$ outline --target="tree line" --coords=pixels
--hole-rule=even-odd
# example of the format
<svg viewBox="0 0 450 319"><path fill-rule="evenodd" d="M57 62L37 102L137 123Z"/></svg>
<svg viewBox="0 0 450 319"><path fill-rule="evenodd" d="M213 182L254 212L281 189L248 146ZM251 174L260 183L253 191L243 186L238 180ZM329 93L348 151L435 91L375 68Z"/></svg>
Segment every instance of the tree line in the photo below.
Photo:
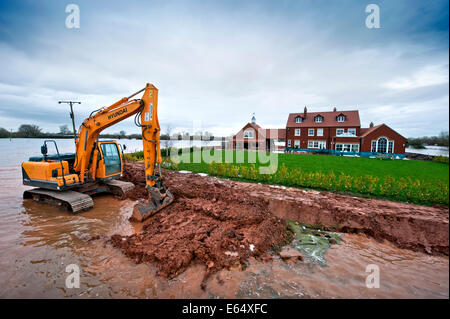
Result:
<svg viewBox="0 0 450 319"><path fill-rule="evenodd" d="M407 141L409 147L417 149L424 149L426 145L427 146L433 145L449 147L449 133L447 132L442 132L437 136L433 136L427 137L429 136L414 138L408 138Z"/></svg>
<svg viewBox="0 0 450 319"><path fill-rule="evenodd" d="M60 131L56 133L43 132L39 126L31 124L21 124L17 131L12 132L0 127L0 138L73 138L73 132L69 129L68 125L62 125L59 127ZM193 134L185 131L181 132L172 133L172 128L170 125L166 127L165 131L161 133L160 138L162 140L187 140L200 139L206 141L210 141L214 139L214 135L207 131L199 131ZM408 138L407 143L409 147L418 149L425 148L425 146L431 145L444 146L449 147L449 132L442 132L437 136L429 136L414 138ZM142 139L142 134L127 134L123 130L119 132L111 134L101 134L100 138L125 139Z"/></svg>
<svg viewBox="0 0 450 319"><path fill-rule="evenodd" d="M9 131L1 127L0 128L0 138L73 138L73 132L69 129L68 125L61 125L58 133L43 132L42 128L36 125L30 124L21 124L17 131ZM192 135L188 132L174 133L172 135L172 129L169 125L164 132L160 136L160 140L167 140L171 139L182 140L200 139L205 140L213 140L214 136L207 131L200 131ZM123 130L119 132L111 134L100 134L99 138L126 139L142 139L142 134L127 134Z"/></svg>

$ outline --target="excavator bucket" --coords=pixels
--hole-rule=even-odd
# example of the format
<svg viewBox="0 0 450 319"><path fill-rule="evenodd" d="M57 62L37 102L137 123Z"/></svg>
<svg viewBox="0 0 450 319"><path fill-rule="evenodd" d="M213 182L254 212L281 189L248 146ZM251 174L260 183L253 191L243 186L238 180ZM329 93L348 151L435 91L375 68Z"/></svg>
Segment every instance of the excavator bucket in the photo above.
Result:
<svg viewBox="0 0 450 319"><path fill-rule="evenodd" d="M174 201L174 197L172 193L168 190L163 187L160 188L156 187L147 186L146 188L149 193L149 198L146 200L143 199L138 201L138 202L134 207L132 216L130 217L130 221L141 222L150 217L154 215L161 210L169 205Z"/></svg>

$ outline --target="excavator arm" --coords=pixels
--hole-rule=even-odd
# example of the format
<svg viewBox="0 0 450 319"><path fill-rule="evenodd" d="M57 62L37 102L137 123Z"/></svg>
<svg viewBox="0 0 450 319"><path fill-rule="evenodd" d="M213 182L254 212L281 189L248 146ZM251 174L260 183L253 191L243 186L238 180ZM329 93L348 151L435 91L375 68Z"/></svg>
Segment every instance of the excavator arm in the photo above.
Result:
<svg viewBox="0 0 450 319"><path fill-rule="evenodd" d="M137 221L141 221L149 217L172 202L173 198L172 194L164 188L160 168L161 160L160 139L160 127L158 119L157 107L158 101L158 89L151 84L147 84L146 87L130 96L120 100L108 107L104 107L96 111L81 124L76 140L76 159L74 165L74 169L79 175L80 182L91 181L95 181L98 151L98 135L105 129L125 119L135 115L135 123L141 127L144 154L145 176L146 187L149 192L149 198L138 203L134 209L132 219ZM142 99L130 99L143 91Z"/></svg>

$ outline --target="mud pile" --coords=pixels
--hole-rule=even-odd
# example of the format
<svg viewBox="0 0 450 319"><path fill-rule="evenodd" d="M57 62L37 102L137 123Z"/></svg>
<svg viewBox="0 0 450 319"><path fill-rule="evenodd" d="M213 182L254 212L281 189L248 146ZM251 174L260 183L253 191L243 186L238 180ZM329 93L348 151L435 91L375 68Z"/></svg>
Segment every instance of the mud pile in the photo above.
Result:
<svg viewBox="0 0 450 319"><path fill-rule="evenodd" d="M142 232L128 237L114 235L111 240L114 246L121 248L126 255L134 259L137 263L148 262L155 264L159 270L159 274L171 278L180 273L194 260L203 263L207 268L204 284L210 274L226 267L243 267L250 256L259 257L271 249L279 249L288 239L285 222L271 213L264 198L249 197L240 190L232 188L229 183L213 178L204 178L197 175L166 172L165 184L175 196L175 202L145 222ZM127 163L123 179L134 183L136 187L126 197L133 199L147 198L143 163Z"/></svg>
<svg viewBox="0 0 450 319"><path fill-rule="evenodd" d="M243 267L250 256L270 261L269 250L279 248L292 239L287 227L285 220L291 220L312 225L320 225L326 230L348 233L362 233L379 240L387 240L399 247L436 255L449 255L448 207L431 207L322 192L267 185L238 182L171 171L164 171L165 185L174 193L175 202L171 205L146 221L142 232L128 237L114 235L111 240L114 246L121 248L123 252L137 262L151 262L159 268L159 274L171 278L183 271L194 259L208 267L203 284L211 273L227 267ZM132 182L137 186L126 196L131 199L147 198L143 163L126 163L124 180Z"/></svg>

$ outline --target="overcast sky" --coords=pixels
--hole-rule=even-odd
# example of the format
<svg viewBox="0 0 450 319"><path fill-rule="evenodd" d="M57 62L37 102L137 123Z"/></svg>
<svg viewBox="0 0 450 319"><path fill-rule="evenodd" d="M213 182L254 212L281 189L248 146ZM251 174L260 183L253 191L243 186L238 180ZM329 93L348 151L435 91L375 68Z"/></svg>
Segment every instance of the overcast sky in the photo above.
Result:
<svg viewBox="0 0 450 319"><path fill-rule="evenodd" d="M289 112L301 112L306 104L310 111L352 110L359 109L362 126L385 123L406 137L435 135L448 130L449 102L449 31L448 1L378 1L372 0L328 1L129 1L8 1L0 0L0 127L16 130L21 123L38 124L44 131L57 132L61 124L70 124L68 106L56 104L59 99L80 100L83 104L75 107L77 126L93 110L112 103L152 82L159 90L159 117L162 128L169 124L179 131L192 129L193 121L200 121L203 129L224 136L233 134L249 121L255 111L258 124L264 127L285 127ZM368 29L365 24L366 16L365 7L371 3L379 4L381 17L379 29ZM66 29L66 5L76 3L80 9L80 29ZM128 133L140 133L131 118L108 129L110 133L124 130Z"/></svg>

